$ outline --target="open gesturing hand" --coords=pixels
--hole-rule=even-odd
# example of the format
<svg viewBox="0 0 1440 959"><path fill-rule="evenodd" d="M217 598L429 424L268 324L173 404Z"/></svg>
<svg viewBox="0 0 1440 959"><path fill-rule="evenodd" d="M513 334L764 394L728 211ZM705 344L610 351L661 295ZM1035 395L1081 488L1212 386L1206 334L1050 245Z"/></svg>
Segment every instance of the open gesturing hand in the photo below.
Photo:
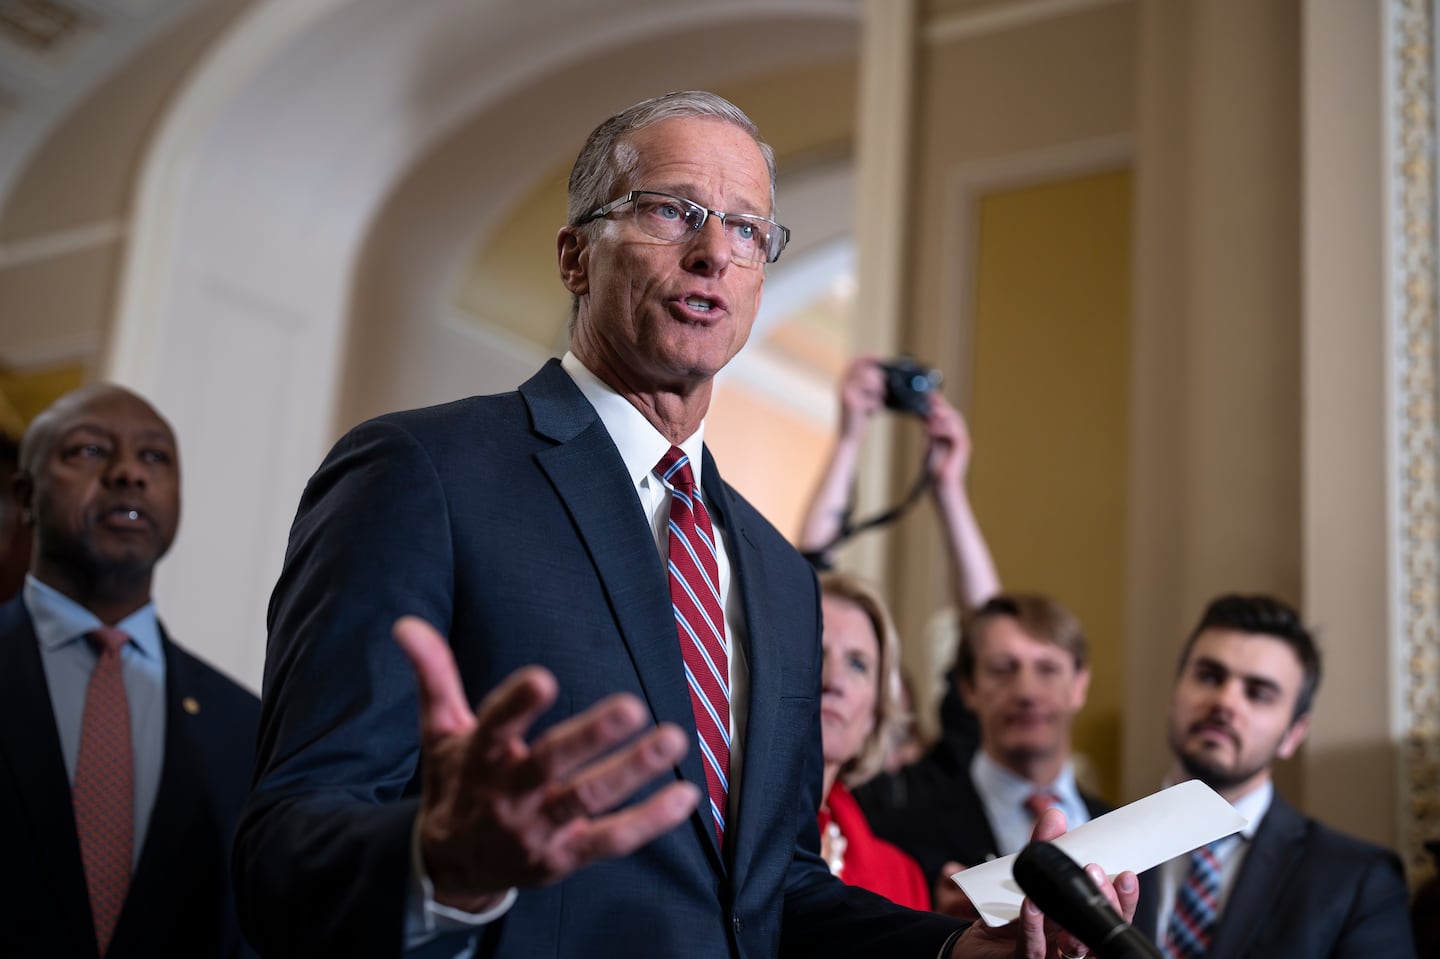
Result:
<svg viewBox="0 0 1440 959"><path fill-rule="evenodd" d="M553 675L538 665L518 669L471 710L451 650L443 637L425 621L406 616L395 623L394 635L415 669L420 688L421 744L424 769L418 831L422 858L438 902L475 913L497 904L508 888L555 882L596 860L626 855L684 821L696 807L700 791L690 783L673 781L636 805L619 808L636 791L671 770L689 748L686 734L672 723L645 730L650 716L634 695L616 694L527 741L528 729L554 702L559 688Z"/></svg>

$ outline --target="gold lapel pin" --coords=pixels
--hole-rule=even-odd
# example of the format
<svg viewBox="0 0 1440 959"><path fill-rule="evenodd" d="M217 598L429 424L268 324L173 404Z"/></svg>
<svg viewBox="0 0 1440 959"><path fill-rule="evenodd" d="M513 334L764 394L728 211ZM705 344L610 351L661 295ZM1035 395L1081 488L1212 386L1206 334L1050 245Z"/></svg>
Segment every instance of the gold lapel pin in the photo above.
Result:
<svg viewBox="0 0 1440 959"><path fill-rule="evenodd" d="M182 700L182 707L189 715L197 715L200 711L200 705L196 699L187 695Z"/></svg>

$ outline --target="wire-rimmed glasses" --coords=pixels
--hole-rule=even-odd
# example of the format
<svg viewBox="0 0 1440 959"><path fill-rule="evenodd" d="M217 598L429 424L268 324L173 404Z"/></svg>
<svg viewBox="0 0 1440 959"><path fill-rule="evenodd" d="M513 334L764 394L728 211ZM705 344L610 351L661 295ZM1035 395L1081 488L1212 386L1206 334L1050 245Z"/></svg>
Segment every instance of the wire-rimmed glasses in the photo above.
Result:
<svg viewBox="0 0 1440 959"><path fill-rule="evenodd" d="M579 226L607 216L627 203L632 204L632 214L637 227L648 236L674 243L682 242L699 233L711 216L717 217L730 243L733 259L745 264L776 261L789 241L790 230L774 220L753 214L727 213L709 209L685 198L657 191L635 190L597 208L578 220L575 225Z"/></svg>

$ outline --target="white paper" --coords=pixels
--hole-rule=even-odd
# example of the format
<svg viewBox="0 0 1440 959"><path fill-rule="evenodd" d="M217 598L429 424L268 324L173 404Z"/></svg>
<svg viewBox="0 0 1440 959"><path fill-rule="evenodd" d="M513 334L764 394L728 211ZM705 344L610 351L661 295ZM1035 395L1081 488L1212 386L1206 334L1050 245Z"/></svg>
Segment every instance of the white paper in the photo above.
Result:
<svg viewBox="0 0 1440 959"><path fill-rule="evenodd" d="M1202 782L1191 780L1168 788L1113 811L1065 833L1051 842L1082 866L1097 863L1111 879L1126 870L1139 873L1244 828L1247 821L1230 804ZM1012 876L1013 854L953 874L951 878L963 889L988 925L999 926L1018 918L1024 894Z"/></svg>

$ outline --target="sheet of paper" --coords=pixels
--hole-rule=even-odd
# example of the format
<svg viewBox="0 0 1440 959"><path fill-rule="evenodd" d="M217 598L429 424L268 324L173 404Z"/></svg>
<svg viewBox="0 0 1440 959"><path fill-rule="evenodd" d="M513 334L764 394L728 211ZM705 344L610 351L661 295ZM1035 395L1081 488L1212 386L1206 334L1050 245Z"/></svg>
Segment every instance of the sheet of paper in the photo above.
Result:
<svg viewBox="0 0 1440 959"><path fill-rule="evenodd" d="M1111 878L1126 869L1139 873L1245 827L1247 821L1233 807L1205 784L1192 780L1169 787L1068 831L1052 843L1082 866L1091 863L1099 864ZM990 861L955 874L951 878L964 890L989 925L1002 925L1018 917L1024 894L1012 876L1013 855Z"/></svg>

